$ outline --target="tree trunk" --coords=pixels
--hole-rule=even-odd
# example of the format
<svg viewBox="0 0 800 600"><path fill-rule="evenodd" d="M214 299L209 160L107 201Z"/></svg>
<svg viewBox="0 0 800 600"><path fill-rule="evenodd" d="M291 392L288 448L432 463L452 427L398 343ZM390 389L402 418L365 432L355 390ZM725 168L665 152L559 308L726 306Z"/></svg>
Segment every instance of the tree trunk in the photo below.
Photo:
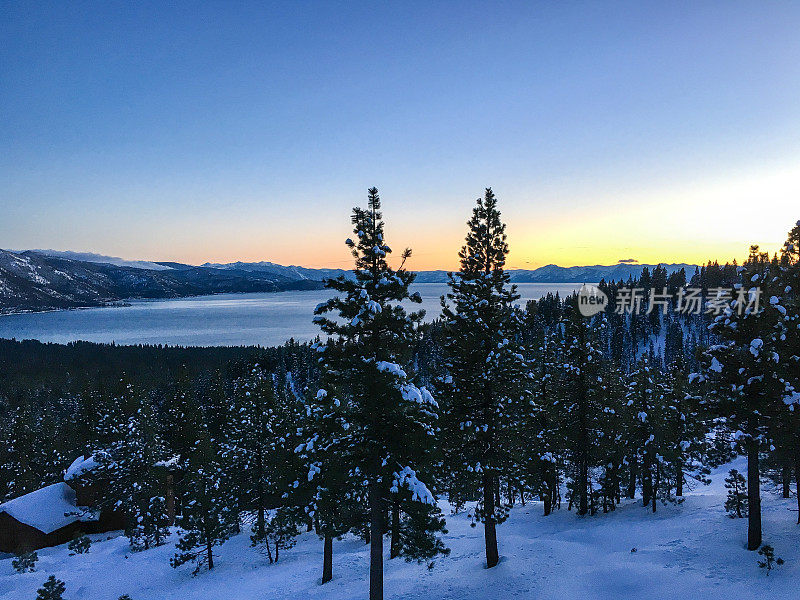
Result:
<svg viewBox="0 0 800 600"><path fill-rule="evenodd" d="M552 500L550 494L549 484L546 484L547 486L542 496L544 511L544 516L548 516L551 512L552 508Z"/></svg>
<svg viewBox="0 0 800 600"><path fill-rule="evenodd" d="M651 492L652 512L655 513L657 506L657 491L659 487L660 483L660 466L657 462L655 470L655 478L653 486Z"/></svg>
<svg viewBox="0 0 800 600"><path fill-rule="evenodd" d="M209 570L213 569L214 565L213 560L212 543L209 541L206 546L208 566Z"/></svg>
<svg viewBox="0 0 800 600"><path fill-rule="evenodd" d="M174 486L174 478L172 474L167 474L166 479L166 509L168 524L171 526L175 524L176 508Z"/></svg>
<svg viewBox="0 0 800 600"><path fill-rule="evenodd" d="M263 482L263 452L260 444L258 444L256 454L256 477L257 483L256 487L257 495L257 519L256 528L258 539L265 540L265 513L266 509L265 494Z"/></svg>
<svg viewBox="0 0 800 600"><path fill-rule="evenodd" d="M678 458L676 466L676 497L683 497L683 463L682 458Z"/></svg>
<svg viewBox="0 0 800 600"><path fill-rule="evenodd" d="M797 523L800 524L800 459L796 459L794 465L794 469L796 488L796 493L798 509L798 519Z"/></svg>
<svg viewBox="0 0 800 600"><path fill-rule="evenodd" d="M323 571L322 580L322 585L332 579L332 543L333 539L331 535L325 533L324 540Z"/></svg>
<svg viewBox="0 0 800 600"><path fill-rule="evenodd" d="M754 440L749 440L747 447L747 456L748 462L747 466L748 502L748 537L747 550L756 550L761 546L762 536L760 493L759 452L758 442Z"/></svg>
<svg viewBox="0 0 800 600"><path fill-rule="evenodd" d="M636 483L637 471L637 463L636 456L633 456L629 464L629 479L627 491L627 497L631 499L635 498Z"/></svg>
<svg viewBox="0 0 800 600"><path fill-rule="evenodd" d="M379 481L373 480L370 484L369 493L370 515L370 583L369 600L383 600L383 533L385 517L383 507L383 501Z"/></svg>
<svg viewBox="0 0 800 600"><path fill-rule="evenodd" d="M782 472L782 494L783 498L790 498L791 490L790 488L791 484L791 479L792 475L790 466L787 461L787 464L783 465Z"/></svg>
<svg viewBox="0 0 800 600"><path fill-rule="evenodd" d="M499 561L499 554L498 552L494 504L495 497L495 493L493 489L494 478L488 471L484 471L483 479L484 489L484 519L485 541L487 568L491 568L497 565Z"/></svg>
<svg viewBox="0 0 800 600"><path fill-rule="evenodd" d="M578 515L586 515L588 512L588 498L587 494L588 482L588 462L584 456L581 456L578 468L579 468L577 485L578 489ZM581 454L585 454L586 450L584 449Z"/></svg>
<svg viewBox="0 0 800 600"><path fill-rule="evenodd" d="M650 504L651 485L651 476L648 462L646 458L644 458L641 472L642 490L642 504L645 508Z"/></svg>
<svg viewBox="0 0 800 600"><path fill-rule="evenodd" d="M390 560L400 555L400 542L399 538L400 520L400 510L399 501L396 496L393 500L391 514L391 528L390 551Z"/></svg>

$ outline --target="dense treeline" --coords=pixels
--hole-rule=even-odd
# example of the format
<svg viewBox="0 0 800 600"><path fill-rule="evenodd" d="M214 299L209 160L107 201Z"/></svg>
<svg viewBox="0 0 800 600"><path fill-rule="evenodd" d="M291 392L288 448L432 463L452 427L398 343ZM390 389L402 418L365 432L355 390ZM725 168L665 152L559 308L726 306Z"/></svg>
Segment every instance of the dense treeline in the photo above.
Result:
<svg viewBox="0 0 800 600"><path fill-rule="evenodd" d="M645 269L636 281L599 282L609 304L594 316L583 316L579 296L550 295L522 307L504 269L508 246L496 199L490 189L476 204L440 320L422 325L422 315L407 310L420 300L408 291L415 276L404 268L409 250L395 269L390 264L377 190L371 189L366 209L353 209L354 239L347 240L355 261L354 277L328 281L336 296L317 307L315 320L326 337L309 346L293 344L273 349L197 349L0 343L0 382L3 398L2 493L7 499L51 481L83 449L94 451L99 466L87 476L114 480L107 501L127 512L132 547L140 550L165 541L161 471L166 466L178 472L178 523L182 532L173 563L214 567L214 547L246 525L252 540L275 562L301 530L315 530L323 545L322 583L333 577L332 540L350 532L371 545L370 598L382 598L383 536L388 536L389 556L429 562L448 551L439 537L446 525L436 499L445 496L455 510L466 510L484 527L487 567L498 563L503 521L514 504L540 501L544 515L563 508L587 517L616 510L624 498L636 499L651 513L664 503L681 503L687 490L706 483L709 469L743 453L749 459L745 500L737 482L734 516L748 516L748 548L761 546L760 477L771 476L787 498L800 478L800 424L795 408L800 401L800 223L792 229L780 255L770 257L753 247L744 265L710 263L693 273Z"/></svg>

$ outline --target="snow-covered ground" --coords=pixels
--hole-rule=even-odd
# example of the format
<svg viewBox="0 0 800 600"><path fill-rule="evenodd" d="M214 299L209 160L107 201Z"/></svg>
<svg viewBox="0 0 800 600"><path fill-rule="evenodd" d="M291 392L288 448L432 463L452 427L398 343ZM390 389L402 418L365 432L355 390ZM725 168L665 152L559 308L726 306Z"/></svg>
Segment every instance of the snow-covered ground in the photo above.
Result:
<svg viewBox="0 0 800 600"><path fill-rule="evenodd" d="M681 506L659 506L655 515L629 500L614 513L581 518L563 508L547 518L542 517L540 503L512 509L509 520L498 528L502 562L491 571L483 567L482 526L472 528L465 513L448 517L447 545L453 550L449 557L437 559L434 568L397 559L385 563L385 598L437 600L532 598L539 599L663 599L700 598L707 600L765 597L771 600L797 598L800 585L800 525L796 525L795 499L780 499L770 484L763 491L764 538L786 562L768 576L756 563L760 556L745 549L747 519L732 520L725 515L723 478L732 467L744 472L744 462L739 460L712 473L713 484L696 488ZM297 546L281 555L279 564L269 565L266 558L250 546L246 532L230 540L220 550L215 569L192 578L190 564L174 570L169 565L173 544L140 553L130 553L125 537L94 536L90 554L70 556L65 546L40 550L36 573L16 574L9 559L0 560L0 598L7 600L34 600L37 589L51 573L66 582L65 600L115 600L126 592L134 600L354 599L367 597L368 549L361 541L349 537L334 544L334 580L321 587L322 542L312 533L300 536Z"/></svg>

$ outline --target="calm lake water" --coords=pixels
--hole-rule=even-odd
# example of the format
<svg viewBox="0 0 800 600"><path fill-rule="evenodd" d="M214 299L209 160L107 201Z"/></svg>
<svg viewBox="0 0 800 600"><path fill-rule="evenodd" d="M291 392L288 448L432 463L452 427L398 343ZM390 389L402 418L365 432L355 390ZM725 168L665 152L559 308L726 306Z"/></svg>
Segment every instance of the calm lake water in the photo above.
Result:
<svg viewBox="0 0 800 600"><path fill-rule="evenodd" d="M164 344L189 346L256 345L268 346L279 345L292 338L298 341L309 341L319 334L319 328L312 323L314 307L333 293L327 290L313 290L272 293L228 294L166 300L132 301L130 306L7 315L0 316L0 338L35 339L46 342L65 343L78 340L123 344ZM580 284L548 284L529 283L517 285L522 306L528 299L538 299L550 292L559 292L562 296L580 288ZM422 296L427 321L433 319L440 314L439 299L448 289L446 284L415 284L412 289Z"/></svg>

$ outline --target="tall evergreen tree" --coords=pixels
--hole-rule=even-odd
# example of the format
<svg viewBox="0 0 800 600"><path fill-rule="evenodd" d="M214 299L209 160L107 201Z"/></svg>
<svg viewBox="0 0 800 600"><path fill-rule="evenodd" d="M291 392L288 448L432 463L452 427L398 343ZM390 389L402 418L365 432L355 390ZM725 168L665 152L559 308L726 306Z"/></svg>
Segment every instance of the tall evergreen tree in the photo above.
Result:
<svg viewBox="0 0 800 600"><path fill-rule="evenodd" d="M187 562L195 562L196 566L192 574L197 574L205 565L209 570L214 568L214 547L223 544L235 531L239 524L238 505L229 485L228 472L218 444L204 429L199 435L194 448L181 465L184 471L180 486L181 494L185 501L177 521L180 528L180 538L177 544L178 551L171 560L171 565L176 568Z"/></svg>
<svg viewBox="0 0 800 600"><path fill-rule="evenodd" d="M579 313L575 297L568 302L561 326L563 332L558 353L560 397L558 401L559 421L572 469L572 480L570 486L570 505L576 505L578 515L586 515L590 510L590 470L597 464L598 430L597 422L601 415L602 383L602 356L598 335L603 322L600 314L597 326Z"/></svg>
<svg viewBox="0 0 800 600"><path fill-rule="evenodd" d="M164 461L168 458L166 449L159 435L159 427L153 406L145 395L135 390L131 384L125 384L121 395L114 395L111 400L112 409L101 418L104 447L93 449L94 468L75 474L87 483L95 484L105 491L98 499L98 508L120 512L126 516L126 532L133 550L143 550L163 544L167 537L170 520L167 507L167 477Z"/></svg>
<svg viewBox="0 0 800 600"><path fill-rule="evenodd" d="M464 245L459 253L461 264L460 272L448 274L450 290L442 302L446 336L444 344L447 375L443 389L446 399L446 427L449 431L447 438L454 446L445 449L453 476L466 489L483 491L476 515L484 524L487 567L494 567L499 561L496 525L506 517L498 501L500 479L518 474L514 459L514 423L521 406L529 410L525 383L529 374L520 342L521 321L512 305L519 297L504 268L508 249L505 230L492 189L487 188L483 198L479 198L468 223L469 228Z"/></svg>
<svg viewBox="0 0 800 600"><path fill-rule="evenodd" d="M769 415L775 413L775 403L792 396L780 374L781 356L773 333L783 320L783 316L773 303L763 300L771 298L774 287L774 280L768 257L753 246L748 260L741 270L742 287L732 290L733 299L720 315L715 318L709 330L721 341L708 349L703 358L701 378L709 383L709 395L719 416L725 419L737 443L747 455L748 521L748 550L756 550L761 546L762 537L759 459L769 437ZM757 308L755 299L760 300Z"/></svg>
<svg viewBox="0 0 800 600"><path fill-rule="evenodd" d="M414 385L410 375L411 345L418 337L418 325L423 315L422 311L408 314L401 303L405 301L422 302L419 296L408 291L415 275L403 268L411 250L404 251L400 268L393 269L386 260L392 249L385 242L380 199L376 188L369 189L367 209L353 208L352 219L356 240L346 240L355 260L353 276L328 280L325 285L339 294L317 307L315 321L334 340L320 347L324 389L331 388L330 398L337 396L347 435L324 441L347 461L353 479L360 478L366 487L369 512L370 546L370 600L380 600L383 596L383 534L387 528L386 519L387 502L394 487L405 487L412 492L411 501L434 504L435 500L429 489L415 475L425 458L425 451L434 432L432 424L437 406L429 392Z"/></svg>

